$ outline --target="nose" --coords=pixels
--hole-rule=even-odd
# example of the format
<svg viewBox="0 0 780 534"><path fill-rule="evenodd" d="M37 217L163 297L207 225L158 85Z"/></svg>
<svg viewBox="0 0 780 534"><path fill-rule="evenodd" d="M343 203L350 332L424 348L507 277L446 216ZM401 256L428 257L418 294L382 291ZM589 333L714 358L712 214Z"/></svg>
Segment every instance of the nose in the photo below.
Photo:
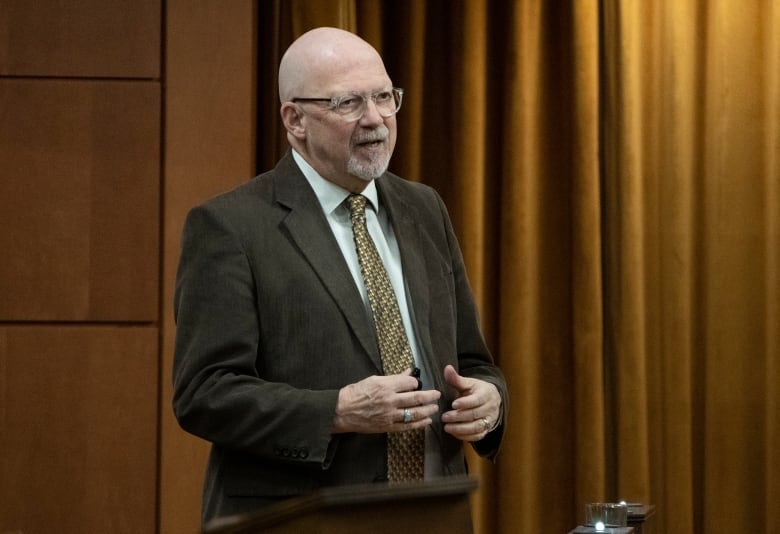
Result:
<svg viewBox="0 0 780 534"><path fill-rule="evenodd" d="M365 104L366 108L364 113L360 120L361 124L367 125L374 124L380 124L384 122L384 118L380 114L376 105L376 104L372 98L367 98Z"/></svg>

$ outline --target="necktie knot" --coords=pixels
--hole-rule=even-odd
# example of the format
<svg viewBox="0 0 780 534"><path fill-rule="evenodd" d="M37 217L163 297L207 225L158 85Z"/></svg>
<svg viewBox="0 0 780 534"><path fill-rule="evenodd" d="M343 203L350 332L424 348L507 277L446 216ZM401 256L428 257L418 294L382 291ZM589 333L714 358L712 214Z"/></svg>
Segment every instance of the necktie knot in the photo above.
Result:
<svg viewBox="0 0 780 534"><path fill-rule="evenodd" d="M347 199L350 211L350 216L353 224L357 221L361 222L365 220L365 209L367 200L365 196L358 194L351 194Z"/></svg>

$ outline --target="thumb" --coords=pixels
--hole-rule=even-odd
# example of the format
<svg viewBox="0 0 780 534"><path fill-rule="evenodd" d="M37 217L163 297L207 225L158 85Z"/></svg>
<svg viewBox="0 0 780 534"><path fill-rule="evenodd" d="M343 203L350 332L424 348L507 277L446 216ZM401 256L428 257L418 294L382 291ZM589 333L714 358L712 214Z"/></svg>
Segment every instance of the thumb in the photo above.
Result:
<svg viewBox="0 0 780 534"><path fill-rule="evenodd" d="M457 372L452 365L447 365L444 370L444 377L446 382L451 386L460 392L467 389L464 378L460 375Z"/></svg>

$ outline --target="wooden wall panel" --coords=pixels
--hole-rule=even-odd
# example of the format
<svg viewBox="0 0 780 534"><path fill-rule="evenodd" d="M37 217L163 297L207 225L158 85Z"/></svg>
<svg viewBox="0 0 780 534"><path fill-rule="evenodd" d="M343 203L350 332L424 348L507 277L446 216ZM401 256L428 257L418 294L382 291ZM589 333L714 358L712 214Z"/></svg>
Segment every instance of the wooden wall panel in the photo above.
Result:
<svg viewBox="0 0 780 534"><path fill-rule="evenodd" d="M172 416L170 376L174 332L171 304L182 222L189 207L209 196L250 178L254 174L256 6L253 0L191 2L187 0L77 0L66 2L0 1L0 393L0 532L158 533L175 534L198 531L201 488L207 444L181 431ZM166 73L161 72L162 51L166 50Z"/></svg>
<svg viewBox="0 0 780 534"><path fill-rule="evenodd" d="M255 135L256 68L255 63L256 35L255 4L254 0L211 0L194 3L187 0L168 0L166 14L165 109L166 123L164 144L165 164L162 318L162 351L161 429L160 534L194 533L199 530L202 484L208 449L208 443L183 432L173 417L171 406L172 393L171 374L175 329L172 304L175 273L178 262L182 224L189 209L209 197L248 180L254 175Z"/></svg>
<svg viewBox="0 0 780 534"><path fill-rule="evenodd" d="M158 316L160 125L160 86L156 83L74 80L35 80L0 78L0 229L0 251L4 258L0 265L0 320L112 321L154 321Z"/></svg>
<svg viewBox="0 0 780 534"><path fill-rule="evenodd" d="M0 491L0 532L17 530L26 534L151 533L155 531L157 412L157 328L21 326L0 328Z"/></svg>
<svg viewBox="0 0 780 534"><path fill-rule="evenodd" d="M27 76L151 78L160 78L161 19L161 0L73 0L65 2L16 0L1 0L0 8L0 75Z"/></svg>

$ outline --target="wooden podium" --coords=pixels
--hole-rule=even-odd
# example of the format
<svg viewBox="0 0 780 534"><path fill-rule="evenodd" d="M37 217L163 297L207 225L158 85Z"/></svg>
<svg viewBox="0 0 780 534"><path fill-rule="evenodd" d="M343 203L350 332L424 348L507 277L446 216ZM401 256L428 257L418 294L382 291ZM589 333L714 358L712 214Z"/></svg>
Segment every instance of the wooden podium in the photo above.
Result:
<svg viewBox="0 0 780 534"><path fill-rule="evenodd" d="M477 486L476 480L464 476L444 478L422 483L390 485L384 483L326 488L305 496L291 499L255 512L226 517L216 518L204 526L203 534L270 534L293 533L322 534L350 534L354 533L391 534L422 532L429 534L473 534L469 495Z"/></svg>

